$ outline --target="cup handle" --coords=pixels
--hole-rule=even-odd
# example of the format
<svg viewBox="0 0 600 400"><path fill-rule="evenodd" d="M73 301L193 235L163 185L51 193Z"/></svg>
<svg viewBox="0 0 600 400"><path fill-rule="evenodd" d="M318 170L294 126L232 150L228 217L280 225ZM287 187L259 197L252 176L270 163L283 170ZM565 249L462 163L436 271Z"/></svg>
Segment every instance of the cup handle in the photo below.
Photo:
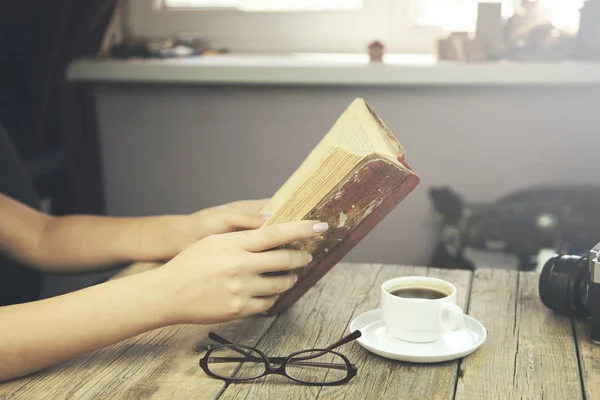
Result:
<svg viewBox="0 0 600 400"><path fill-rule="evenodd" d="M461 308L455 304L449 303L445 303L440 306L439 315L439 324L442 329L448 331L455 331L463 328L464 324L464 314Z"/></svg>

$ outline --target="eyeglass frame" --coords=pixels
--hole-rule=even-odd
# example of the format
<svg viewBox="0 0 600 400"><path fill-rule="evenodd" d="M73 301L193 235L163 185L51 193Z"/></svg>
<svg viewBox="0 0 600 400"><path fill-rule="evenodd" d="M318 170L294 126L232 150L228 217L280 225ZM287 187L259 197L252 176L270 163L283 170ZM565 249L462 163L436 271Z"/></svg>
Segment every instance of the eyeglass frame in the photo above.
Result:
<svg viewBox="0 0 600 400"><path fill-rule="evenodd" d="M270 375L280 375L299 383L312 386L332 386L345 384L356 376L358 369L345 355L333 350L362 336L361 331L355 330L338 341L331 345L325 348L315 348L302 350L292 353L285 357L269 357L262 351L254 347L250 346L232 343L214 332L209 332L209 338L221 344L210 348L199 362L199 365L208 376L225 381L227 383L237 383L250 381ZM299 354L310 352L326 352L339 356L345 363L344 369L347 371L347 375L342 379L331 382L308 382L293 377L286 372L286 366L289 361ZM265 366L264 372L260 375L248 378L227 378L213 373L208 366L211 353L221 348L227 348L233 350L247 350L254 352L260 356ZM215 357L221 360L221 362L244 361L234 357ZM242 351L237 351L250 359L255 357L251 354L246 353ZM337 369L333 367L322 365L326 368ZM273 367L273 364L282 364L278 367ZM339 366L344 364L329 364ZM308 358L320 357L316 355ZM251 360L256 362L259 360Z"/></svg>

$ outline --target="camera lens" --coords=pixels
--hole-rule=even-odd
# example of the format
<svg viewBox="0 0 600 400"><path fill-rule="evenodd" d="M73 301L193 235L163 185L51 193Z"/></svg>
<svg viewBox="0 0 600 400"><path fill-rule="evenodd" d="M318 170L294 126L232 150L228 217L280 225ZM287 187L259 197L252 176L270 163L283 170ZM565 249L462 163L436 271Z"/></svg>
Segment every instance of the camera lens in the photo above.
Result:
<svg viewBox="0 0 600 400"><path fill-rule="evenodd" d="M588 315L587 302L587 295L589 280L588 260L587 257L568 255L557 255L548 260L545 264L542 270L539 281L539 292L540 298L544 305L556 312L569 315Z"/></svg>

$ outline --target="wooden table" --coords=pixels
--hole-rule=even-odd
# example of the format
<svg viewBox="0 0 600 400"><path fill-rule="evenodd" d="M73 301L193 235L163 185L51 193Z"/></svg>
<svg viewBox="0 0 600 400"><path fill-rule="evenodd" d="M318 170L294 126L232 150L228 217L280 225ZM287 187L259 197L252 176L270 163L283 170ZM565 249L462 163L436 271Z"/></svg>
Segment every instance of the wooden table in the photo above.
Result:
<svg viewBox="0 0 600 400"><path fill-rule="evenodd" d="M492 399L600 399L600 348L587 340L588 327L584 321L573 321L567 317L555 315L539 302L537 274L493 269L480 269L475 272L440 270L417 267L365 264L339 264L331 272L288 311L276 317L259 316L216 326L175 326L149 332L32 376L0 385L0 399L247 399ZM349 322L358 315L378 306L380 284L389 278L406 275L424 275L440 277L453 283L459 288L459 302L488 329L488 338L480 349L463 360L431 365L411 364L387 360L370 353L354 342L339 348L359 369L356 377L347 385L336 387L311 387L299 385L278 377L264 378L253 383L225 385L204 375L197 363L210 343L207 333L213 330L236 342L256 345L271 355L285 355L296 350L328 345L348 333Z"/></svg>

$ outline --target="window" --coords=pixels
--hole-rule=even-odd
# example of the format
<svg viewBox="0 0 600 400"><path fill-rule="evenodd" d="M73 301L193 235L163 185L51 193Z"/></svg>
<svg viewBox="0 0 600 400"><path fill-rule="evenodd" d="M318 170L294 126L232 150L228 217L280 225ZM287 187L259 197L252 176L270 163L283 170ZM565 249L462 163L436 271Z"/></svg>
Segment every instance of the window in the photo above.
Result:
<svg viewBox="0 0 600 400"><path fill-rule="evenodd" d="M477 4L479 0L413 0L415 11L414 24L418 26L437 26L449 31L453 30L470 31L475 28L477 16ZM544 17L548 18L555 27L572 32L578 28L579 18L579 10L583 5L584 0L540 0L539 6ZM515 4L519 4L522 0L481 0L485 2L502 2L502 14L504 18L510 18L515 12Z"/></svg>
<svg viewBox="0 0 600 400"><path fill-rule="evenodd" d="M163 38L182 32L194 32L203 37L214 47L226 47L238 52L284 53L366 53L366 46L373 40L382 40L388 53L434 53L436 39L453 30L472 31L475 27L478 1L502 2L504 18L510 17L521 0L127 0L126 11L129 32L137 36ZM578 26L579 10L585 0L540 0L540 4L556 27L573 31Z"/></svg>
<svg viewBox="0 0 600 400"><path fill-rule="evenodd" d="M187 8L187 9L202 8L208 9L215 8L224 8L235 9L245 11L318 11L329 10L333 11L346 10L357 10L361 8L362 4L362 0L164 0L164 7L168 9Z"/></svg>
<svg viewBox="0 0 600 400"><path fill-rule="evenodd" d="M414 2L414 24L418 26L424 26L439 27L448 31L469 31L475 28L477 13L477 6L478 0L418 0ZM502 3L502 13L505 18L509 17L514 13L513 0L493 1Z"/></svg>
<svg viewBox="0 0 600 400"><path fill-rule="evenodd" d="M178 9L209 8L236 8L238 1L234 0L164 0L163 4L164 8L171 9Z"/></svg>

